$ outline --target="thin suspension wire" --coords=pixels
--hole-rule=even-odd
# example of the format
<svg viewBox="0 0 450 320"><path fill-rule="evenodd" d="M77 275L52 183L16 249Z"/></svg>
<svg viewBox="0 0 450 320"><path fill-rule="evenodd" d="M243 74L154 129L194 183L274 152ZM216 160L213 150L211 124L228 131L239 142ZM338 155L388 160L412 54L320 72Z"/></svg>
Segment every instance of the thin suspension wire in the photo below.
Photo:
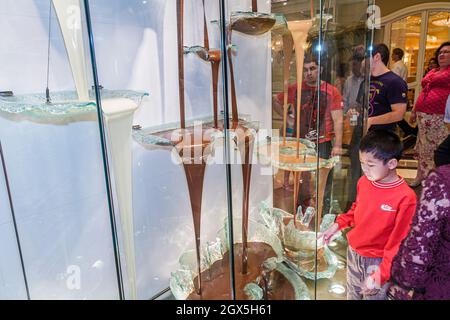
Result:
<svg viewBox="0 0 450 320"><path fill-rule="evenodd" d="M47 75L46 84L46 103L51 103L51 101L49 91L49 77L50 57L50 52L51 32L51 18L52 8L52 4L51 0L49 0L49 10L48 29L48 39L47 58L47 72L46 77Z"/></svg>

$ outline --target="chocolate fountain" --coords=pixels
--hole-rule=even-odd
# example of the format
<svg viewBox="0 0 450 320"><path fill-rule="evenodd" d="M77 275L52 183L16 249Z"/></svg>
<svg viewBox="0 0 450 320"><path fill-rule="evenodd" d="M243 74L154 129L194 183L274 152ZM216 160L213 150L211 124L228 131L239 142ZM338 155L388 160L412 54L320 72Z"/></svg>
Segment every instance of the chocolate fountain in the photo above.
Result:
<svg viewBox="0 0 450 320"><path fill-rule="evenodd" d="M220 56L218 51L209 49L209 45L204 3L203 8L204 42L203 47L195 46L187 48L183 46L183 18L184 4L183 0L177 0L177 18L180 118L180 127L156 131L150 128L134 131L134 139L148 149L159 148L175 150L182 161L190 197L195 237L195 250L185 253L180 259L181 269L171 275L171 289L177 299L231 299L229 281L230 274L229 257L229 243L227 235L228 222L224 221L224 227L219 233L220 242L203 244L200 239L201 231L202 195L207 159L212 152L216 139L223 139L224 123L228 119L218 119L217 104L217 79ZM252 159L255 127L250 123L239 118L230 45L227 54L230 63L232 108L231 129L234 141L240 153L243 181L242 219L236 219L237 227L242 231L237 234L234 245L234 251L241 263L237 264L235 273L236 293L238 299L308 299L304 294L307 289L297 274L283 264L283 253L278 238L265 227L249 219L249 203ZM188 53L195 53L202 61L211 62L213 87L214 111L214 120L194 127L186 123L184 97L184 56ZM275 16L257 13L256 1L254 1L252 16L247 22L256 27L243 27L245 20L230 25L229 42L231 42L231 31L247 32L251 35L258 35L268 31L275 23ZM181 129L183 135L174 137L174 133ZM257 20L263 16L265 20Z"/></svg>
<svg viewBox="0 0 450 320"><path fill-rule="evenodd" d="M242 286L250 281L247 279L253 279L258 269L257 267L253 273L248 273L248 254L249 250L248 237L248 220L251 171L251 158L254 138L252 130L243 122L239 120L236 98L233 69L231 61L230 62L232 100L232 123L231 128L235 135L235 142L240 152L242 164L242 172L244 189L243 194L242 221L242 249L237 245L236 252L242 252L242 264L240 272L242 279L236 279L236 283ZM209 48L204 1L203 3L204 25L204 50L197 50L197 54L204 60L211 61L213 72L214 114L214 127L222 131L224 130L223 121L220 126L217 119L217 82L218 68L220 60L220 53L216 50L212 51L212 56ZM193 299L199 298L206 299L218 296L216 290L209 290L209 286L205 283L205 288L202 288L202 275L200 265L200 241L199 236L200 232L199 227L196 230L196 237L197 241L196 245L198 272L197 279L198 289L188 298ZM251 253L260 255L261 262L272 255L270 248L259 248L257 243L251 245ZM182 6L179 6L178 25L182 24ZM228 288L227 276L220 278L225 281L223 288ZM183 42L180 36L183 31L179 29L179 44ZM218 286L216 277L212 288ZM192 186L200 184L200 178L196 183L192 182ZM228 267L224 271L229 273L228 264L224 264ZM254 8L256 11L256 1L254 1ZM229 59L232 51L228 51ZM224 257L222 264L228 258ZM183 94L180 88L180 95ZM188 168L185 166L186 173ZM197 218L199 224L200 218ZM260 262L255 265L259 266ZM203 289L207 290L202 293ZM193 201L191 194L191 202ZM265 252L265 254L260 253ZM242 292L242 290L237 291Z"/></svg>
<svg viewBox="0 0 450 320"><path fill-rule="evenodd" d="M317 157L316 144L309 139L300 138L300 125L301 91L303 71L304 47L313 20L306 20L283 22L278 19L276 29L281 35L283 40L284 62L284 74L283 89L284 93L283 110L283 135L270 138L264 143L260 144L258 148L258 155L270 162L274 168L294 172L294 193L293 214L289 213L277 208L270 208L266 203L262 203L260 214L270 230L279 236L283 246L285 263L303 277L310 279L331 278L335 273L337 266L337 258L326 245L317 242L317 234L310 228L310 223L316 214L315 207L308 207L304 213L301 206L297 207L297 202L299 190L300 176L302 172L315 171L318 175L317 212L322 213L324 191L328 174L338 158L323 159ZM295 49L297 76L296 137L286 137L288 100L289 68L293 45ZM321 223L321 214L317 214L316 227L323 231L327 227ZM313 14L312 3L311 4L311 19Z"/></svg>
<svg viewBox="0 0 450 320"><path fill-rule="evenodd" d="M135 133L135 138L144 145L148 143L163 146L174 147L182 161L186 177L189 193L194 226L197 268L197 277L195 281L195 295L206 298L202 291L203 285L201 269L200 241L201 211L204 178L207 159L211 152L215 137L213 128L223 132L224 125L223 121L219 121L218 116L217 87L219 65L221 57L219 50L210 50L208 35L204 2L203 3L204 47L196 46L184 49L183 42L184 0L177 0L177 25L179 82L180 122L181 136L174 137L174 129L149 134L145 131ZM203 60L211 63L213 87L213 106L214 119L213 124L207 123L198 127L187 127L185 117L184 82L184 53L194 53ZM232 128L236 130L236 142L241 152L242 159L244 159L243 170L244 181L248 181L247 186L250 182L250 169L251 153L250 148L253 137L250 130L243 130L245 121L238 121L237 110L233 115L233 123ZM244 194L244 207L248 209L249 187Z"/></svg>

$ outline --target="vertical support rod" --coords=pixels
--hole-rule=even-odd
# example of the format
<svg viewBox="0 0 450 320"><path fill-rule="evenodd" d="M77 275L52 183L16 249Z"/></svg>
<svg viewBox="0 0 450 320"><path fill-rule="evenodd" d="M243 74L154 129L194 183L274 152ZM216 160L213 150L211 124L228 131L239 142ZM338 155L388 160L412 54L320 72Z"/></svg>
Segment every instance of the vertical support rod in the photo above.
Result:
<svg viewBox="0 0 450 320"><path fill-rule="evenodd" d="M233 230L233 218L231 173L230 154L229 123L229 112L228 89L228 75L227 71L228 67L227 52L227 33L225 0L220 0L219 4L220 6L220 17L219 21L220 31L220 40L221 54L223 58L222 68L223 80L222 90L223 94L224 125L224 150L226 165L227 198L228 200L228 228L229 250L230 260L229 258L230 275L231 297L232 300L236 300L235 283L234 243Z"/></svg>
<svg viewBox="0 0 450 320"><path fill-rule="evenodd" d="M106 142L106 137L101 104L100 90L99 86L97 70L93 34L89 4L89 0L84 0L85 14L89 41L89 45L93 75L97 108L98 121L103 160L103 165L105 177L105 181L107 188L107 193L108 207L110 215L110 220L114 255L118 287L120 301L125 299L125 298L121 265L118 239L117 234L117 224L115 218L113 199L112 192L111 177L109 168L107 147Z"/></svg>
<svg viewBox="0 0 450 320"><path fill-rule="evenodd" d="M315 179L315 184L316 200L319 193L319 166L320 160L319 156L320 126L320 101L323 99L320 99L320 95L321 73L319 75L316 86L319 93L317 101L317 113L318 121L316 121L316 132L318 133L316 138L317 154L316 170ZM319 51L318 58L318 67L320 71L322 62L321 60L323 46L322 42L323 22L323 0L319 0L320 2L319 6L320 10L319 29L319 42L318 47ZM318 227L318 216L322 214L322 213L318 211L318 201L315 201L315 208L316 212L315 219L315 232L317 235ZM317 276L317 272L318 258L317 251L318 253L317 243L316 239L315 246L315 265L314 263L315 275ZM317 299L317 277L315 278L314 285L314 298Z"/></svg>
<svg viewBox="0 0 450 320"><path fill-rule="evenodd" d="M178 63L178 67L179 93L180 115L180 125L181 129L185 129L185 108L184 85L184 48L183 43L184 9L184 0L177 0L176 4L177 16L177 43Z"/></svg>
<svg viewBox="0 0 450 320"><path fill-rule="evenodd" d="M7 173L6 162L3 151L1 141L0 142L0 154L2 165L8 196L13 223L19 254L24 281L27 297L28 300L30 300L30 295L25 266L20 241L17 225L11 191L9 183L8 175Z"/></svg>

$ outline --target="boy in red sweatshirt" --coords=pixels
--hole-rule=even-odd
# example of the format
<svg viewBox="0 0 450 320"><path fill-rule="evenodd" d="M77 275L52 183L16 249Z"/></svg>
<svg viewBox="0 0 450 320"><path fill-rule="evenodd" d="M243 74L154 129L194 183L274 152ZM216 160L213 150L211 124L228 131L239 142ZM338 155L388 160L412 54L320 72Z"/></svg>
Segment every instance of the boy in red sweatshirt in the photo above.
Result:
<svg viewBox="0 0 450 320"><path fill-rule="evenodd" d="M354 227L347 235L349 245L347 251L347 300L383 300L386 296L392 261L398 250L401 242L408 233L416 205L416 194L395 171L403 150L402 144L397 134L383 130L375 130L370 132L361 140L360 149L360 161L364 175L359 180L357 186L357 197L351 208L347 213L339 215L334 224L321 235L326 245L335 233L342 229Z"/></svg>

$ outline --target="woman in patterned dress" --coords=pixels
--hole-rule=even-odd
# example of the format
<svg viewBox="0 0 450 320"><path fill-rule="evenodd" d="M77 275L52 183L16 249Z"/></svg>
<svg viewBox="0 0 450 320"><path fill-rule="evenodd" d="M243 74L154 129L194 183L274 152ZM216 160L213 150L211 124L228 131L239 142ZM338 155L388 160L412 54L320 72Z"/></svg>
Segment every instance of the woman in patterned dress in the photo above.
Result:
<svg viewBox="0 0 450 320"><path fill-rule="evenodd" d="M436 52L436 57L439 63L439 67L428 72L421 82L422 90L419 96L414 109L412 111L410 119L412 123L418 122L418 126L419 130L415 149L418 162L418 169L416 179L409 185L412 187L417 187L434 167L433 156L434 152L439 144L446 138L449 132L444 123L444 117L446 101L450 93L450 42L445 42L440 46Z"/></svg>
<svg viewBox="0 0 450 320"><path fill-rule="evenodd" d="M425 181L420 202L417 207L417 211L412 223L410 233L403 241L396 256L393 260L391 271L391 286L388 292L388 298L393 299L444 300L450 300L450 134L437 149L434 157L437 168L431 171Z"/></svg>

